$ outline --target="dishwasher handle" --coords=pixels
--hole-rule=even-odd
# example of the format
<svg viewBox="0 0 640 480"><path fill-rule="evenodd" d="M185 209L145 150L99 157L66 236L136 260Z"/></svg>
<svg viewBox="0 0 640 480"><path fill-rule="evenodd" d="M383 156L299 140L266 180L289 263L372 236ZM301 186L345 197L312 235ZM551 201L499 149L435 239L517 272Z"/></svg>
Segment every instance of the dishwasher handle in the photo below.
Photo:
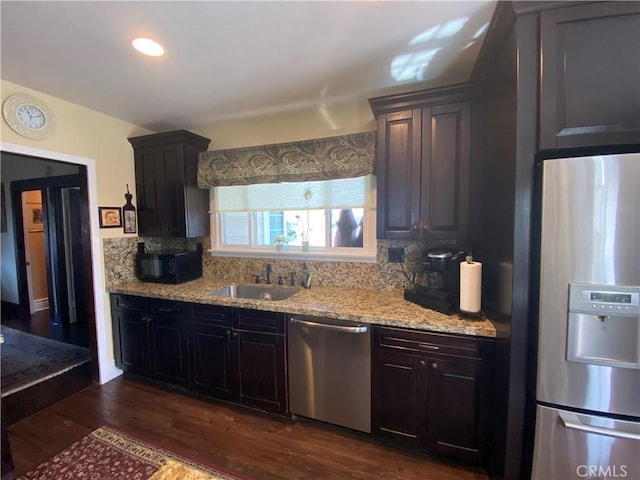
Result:
<svg viewBox="0 0 640 480"><path fill-rule="evenodd" d="M356 334L361 333L366 333L368 330L368 326L360 325L362 326L344 326L319 323L311 321L298 319L292 316L289 321L293 324L298 324L304 326L323 329L340 332L347 333L352 333Z"/></svg>

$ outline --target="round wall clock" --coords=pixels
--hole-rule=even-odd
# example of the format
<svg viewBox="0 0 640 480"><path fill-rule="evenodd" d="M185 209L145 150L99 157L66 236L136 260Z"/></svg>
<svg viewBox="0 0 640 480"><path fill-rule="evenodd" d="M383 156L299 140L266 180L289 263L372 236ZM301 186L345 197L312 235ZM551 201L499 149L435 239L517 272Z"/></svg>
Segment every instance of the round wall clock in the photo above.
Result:
<svg viewBox="0 0 640 480"><path fill-rule="evenodd" d="M55 129L55 118L51 109L42 101L32 95L21 93L10 95L3 103L3 116L8 125L15 131L26 138L38 140L49 137Z"/></svg>

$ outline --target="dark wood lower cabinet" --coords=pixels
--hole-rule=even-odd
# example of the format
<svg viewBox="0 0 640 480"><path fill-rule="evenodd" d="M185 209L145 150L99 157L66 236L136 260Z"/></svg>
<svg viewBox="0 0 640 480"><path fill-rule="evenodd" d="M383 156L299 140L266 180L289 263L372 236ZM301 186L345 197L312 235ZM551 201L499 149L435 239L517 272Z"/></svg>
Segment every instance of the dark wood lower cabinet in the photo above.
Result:
<svg viewBox="0 0 640 480"><path fill-rule="evenodd" d="M212 305L191 304L191 314L187 321L191 387L195 391L216 398L227 400L233 400L231 346L231 327L233 310L228 307Z"/></svg>
<svg viewBox="0 0 640 480"><path fill-rule="evenodd" d="M112 307L114 322L114 341L116 353L116 364L127 373L143 376L162 383L178 386L211 397L230 401L276 413L287 413L285 314L232 308L223 306L194 304L122 295L112 295Z"/></svg>
<svg viewBox="0 0 640 480"><path fill-rule="evenodd" d="M125 302L121 296L112 296L114 319L114 342L117 366L128 373L147 375L149 371L149 345L146 311L146 302Z"/></svg>
<svg viewBox="0 0 640 480"><path fill-rule="evenodd" d="M163 382L186 387L189 381L186 330L183 315L184 303L122 296L112 296L112 302L116 319L114 337L117 365L127 373L142 375Z"/></svg>
<svg viewBox="0 0 640 480"><path fill-rule="evenodd" d="M187 336L184 319L173 316L152 316L148 318L150 357L150 376L157 380L176 385L187 386L189 382L187 347Z"/></svg>
<svg viewBox="0 0 640 480"><path fill-rule="evenodd" d="M488 422L491 367L491 341L451 335L436 334L384 327L375 327L374 332L372 395L373 403L372 416L373 434L377 437L394 439L434 453L440 453L473 460L481 460L486 452L485 445Z"/></svg>
<svg viewBox="0 0 640 480"><path fill-rule="evenodd" d="M262 409L279 413L286 413L285 352L285 343L283 335L279 335L242 331L233 331L233 340L234 364L237 370L235 376L236 384L237 400L243 404L255 406Z"/></svg>
<svg viewBox="0 0 640 480"><path fill-rule="evenodd" d="M235 393L237 401L243 404L278 413L285 413L287 409L285 314L281 313L242 309L235 309L234 314L232 338L232 354L234 370Z"/></svg>
<svg viewBox="0 0 640 480"><path fill-rule="evenodd" d="M469 358L446 358L432 357L427 360L428 384L427 413L427 446L431 451L465 457L476 458L480 456L482 446L480 433L482 425L481 414L482 410L482 360Z"/></svg>
<svg viewBox="0 0 640 480"><path fill-rule="evenodd" d="M400 354L392 352L380 351L374 351L373 358L373 375L372 388L374 392L372 409L373 415L373 431L385 436L424 442L426 431L426 418L427 409L425 408L427 395L426 372L426 361L418 356Z"/></svg>
<svg viewBox="0 0 640 480"><path fill-rule="evenodd" d="M226 400L232 400L232 389L230 377L231 363L231 329L223 327L190 321L188 325L188 334L190 350L191 386L194 390L209 396Z"/></svg>
<svg viewBox="0 0 640 480"><path fill-rule="evenodd" d="M116 364L126 372L144 376L156 381L181 387L205 395L280 414L288 412L286 340L286 314L220 306L195 304L112 294ZM471 337L423 332L408 329L375 326L372 359L372 431L375 437L395 439L428 451L479 460L485 455L489 420L493 341Z"/></svg>

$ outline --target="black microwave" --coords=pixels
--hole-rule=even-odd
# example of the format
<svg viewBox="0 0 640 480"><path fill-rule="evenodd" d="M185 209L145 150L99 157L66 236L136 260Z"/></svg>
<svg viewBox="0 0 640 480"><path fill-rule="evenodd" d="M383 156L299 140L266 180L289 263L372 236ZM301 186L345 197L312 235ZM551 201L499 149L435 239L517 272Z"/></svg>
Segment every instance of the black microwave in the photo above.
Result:
<svg viewBox="0 0 640 480"><path fill-rule="evenodd" d="M136 277L142 281L159 283L176 284L182 283L202 277L202 253L198 251L192 252L160 253L137 253L136 258Z"/></svg>

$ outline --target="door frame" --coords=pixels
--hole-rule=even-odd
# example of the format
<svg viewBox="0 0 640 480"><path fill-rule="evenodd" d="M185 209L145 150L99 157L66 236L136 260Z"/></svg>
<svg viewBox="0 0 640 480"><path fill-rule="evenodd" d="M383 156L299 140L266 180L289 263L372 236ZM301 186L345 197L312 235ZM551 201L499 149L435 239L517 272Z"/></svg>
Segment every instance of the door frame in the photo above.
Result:
<svg viewBox="0 0 640 480"><path fill-rule="evenodd" d="M91 266L91 274L93 282L93 311L89 307L89 313L93 315L93 320L89 318L90 330L94 330L95 334L90 340L95 358L94 363L97 359L97 372L94 372L94 381L103 384L122 374L121 370L115 366L115 359L108 356L109 348L107 333L111 333L111 319L104 278L104 267L102 261L98 214L96 161L94 159L5 142L0 142L0 150L7 153L33 157L46 160L54 160L86 166L86 178L90 240Z"/></svg>

